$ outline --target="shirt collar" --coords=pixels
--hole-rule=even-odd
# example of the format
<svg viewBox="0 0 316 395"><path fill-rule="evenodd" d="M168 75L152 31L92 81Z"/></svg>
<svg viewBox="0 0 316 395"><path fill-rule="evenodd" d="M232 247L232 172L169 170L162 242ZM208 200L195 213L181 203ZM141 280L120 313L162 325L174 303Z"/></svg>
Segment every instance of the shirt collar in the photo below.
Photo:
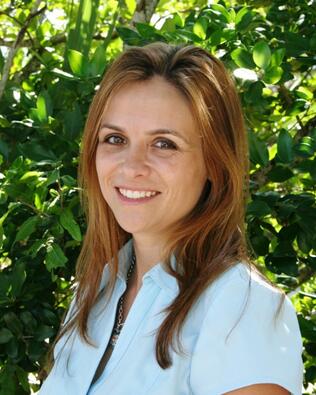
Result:
<svg viewBox="0 0 316 395"><path fill-rule="evenodd" d="M169 274L164 268L163 262L159 262L150 269L150 270L145 273L143 277L142 282L147 281L146 279L150 279L153 281L161 288L174 296L178 293L179 289L178 284L176 278ZM131 238L121 249L118 254L119 264L117 276L122 282L126 282L127 273L131 261L133 248L133 241ZM107 263L104 268L101 280L100 286L100 290L104 287L109 279L109 268ZM174 255L172 255L171 260L171 265L174 270L176 266L176 260Z"/></svg>

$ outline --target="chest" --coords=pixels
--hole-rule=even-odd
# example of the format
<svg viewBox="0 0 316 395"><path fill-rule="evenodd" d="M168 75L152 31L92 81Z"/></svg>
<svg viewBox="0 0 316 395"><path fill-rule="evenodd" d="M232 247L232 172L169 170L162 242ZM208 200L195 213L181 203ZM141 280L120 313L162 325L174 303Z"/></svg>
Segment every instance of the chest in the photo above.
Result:
<svg viewBox="0 0 316 395"><path fill-rule="evenodd" d="M197 339L198 329L192 326L184 328L181 338L181 342L187 354L187 358L171 352L173 363L172 368L163 370L157 362L155 352L157 331L166 315L162 310L170 305L175 296L167 293L157 286L150 283L145 283L135 297L132 292L127 299L126 320L115 347L101 375L94 385L90 386L101 359L107 347L114 323L117 304L121 294L117 291L115 299L104 309L96 309L89 325L89 334L96 344L94 348L88 345L78 336L73 336L73 341L68 343L61 355L60 361L55 365L40 395L52 395L57 393L61 395L99 395L107 393L112 393L118 395L128 395L132 394L143 395L160 395L163 381L165 388L163 394L190 394L189 383L190 355ZM68 360L66 351L71 351ZM200 319L194 319L193 322L199 323Z"/></svg>

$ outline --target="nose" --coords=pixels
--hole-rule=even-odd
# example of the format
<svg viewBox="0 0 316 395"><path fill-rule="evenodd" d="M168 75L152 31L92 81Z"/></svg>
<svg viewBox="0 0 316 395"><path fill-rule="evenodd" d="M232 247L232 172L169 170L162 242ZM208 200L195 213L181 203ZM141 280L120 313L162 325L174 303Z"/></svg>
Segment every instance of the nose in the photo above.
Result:
<svg viewBox="0 0 316 395"><path fill-rule="evenodd" d="M148 162L147 152L146 147L142 146L131 146L125 150L121 165L121 170L125 176L129 178L144 177L149 175L150 169Z"/></svg>

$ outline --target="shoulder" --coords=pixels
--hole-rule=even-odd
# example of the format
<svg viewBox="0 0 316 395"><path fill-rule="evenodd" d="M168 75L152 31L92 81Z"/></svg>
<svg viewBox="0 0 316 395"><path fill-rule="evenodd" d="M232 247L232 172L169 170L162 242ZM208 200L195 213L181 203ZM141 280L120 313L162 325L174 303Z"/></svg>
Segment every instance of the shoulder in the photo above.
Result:
<svg viewBox="0 0 316 395"><path fill-rule="evenodd" d="M251 305L256 304L257 307L272 309L279 306L278 303L284 299L285 303L294 309L290 301L281 290L271 284L254 266L244 262L239 262L222 273L208 288L205 293L204 298L205 307L210 310L220 304L221 308L233 309L235 311L237 306L249 304Z"/></svg>
<svg viewBox="0 0 316 395"><path fill-rule="evenodd" d="M248 334L249 337L261 333L267 337L275 335L281 326L290 326L293 330L293 334L297 344L301 345L301 340L296 313L293 305L291 301L282 291L270 284L268 280L253 267L246 263L241 262L230 268L224 273L205 291L203 307L206 327L216 316L222 331L228 332L232 327L236 328L237 336L240 331L247 330L247 326L257 331Z"/></svg>
<svg viewBox="0 0 316 395"><path fill-rule="evenodd" d="M295 310L289 298L277 289L271 285L252 268L243 263L238 263L220 276L212 283L204 294L202 300L203 321L200 327L193 355L191 373L191 382L197 394L218 393L224 393L248 385L263 383L269 383L281 385L296 395L300 391L302 383L302 342ZM215 383L208 379L209 372L213 372L218 379Z"/></svg>

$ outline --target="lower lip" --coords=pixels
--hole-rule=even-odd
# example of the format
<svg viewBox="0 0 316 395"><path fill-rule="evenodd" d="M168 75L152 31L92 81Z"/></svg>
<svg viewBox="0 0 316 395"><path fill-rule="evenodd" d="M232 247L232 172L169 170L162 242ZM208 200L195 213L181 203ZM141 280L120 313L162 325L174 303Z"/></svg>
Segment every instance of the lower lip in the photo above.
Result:
<svg viewBox="0 0 316 395"><path fill-rule="evenodd" d="M138 198L136 199L129 198L121 194L117 188L115 188L116 191L120 200L125 203L127 203L133 205L142 204L150 201L157 197L160 193L157 193L156 195L149 197Z"/></svg>

